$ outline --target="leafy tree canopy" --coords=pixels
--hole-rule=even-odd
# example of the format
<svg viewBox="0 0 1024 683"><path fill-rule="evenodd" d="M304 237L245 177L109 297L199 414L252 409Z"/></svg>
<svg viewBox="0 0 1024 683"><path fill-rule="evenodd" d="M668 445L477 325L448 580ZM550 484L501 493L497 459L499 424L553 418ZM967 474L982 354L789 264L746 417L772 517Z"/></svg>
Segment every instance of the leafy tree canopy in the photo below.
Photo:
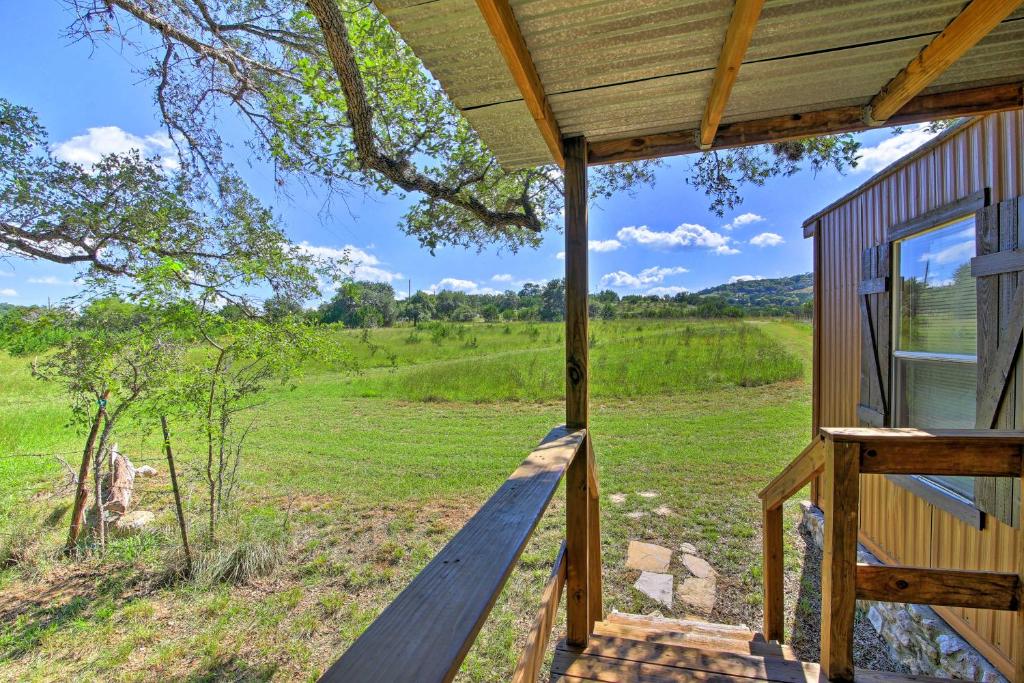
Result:
<svg viewBox="0 0 1024 683"><path fill-rule="evenodd" d="M445 94L372 3L355 0L160 0L66 0L75 13L71 37L126 42L152 62L147 72L168 129L187 164L213 172L223 165L225 143L218 133L218 120L230 109L249 125L249 145L260 158L273 164L281 185L290 176L333 193L363 192L369 189L414 197L401 228L432 251L443 244L480 248L492 243L513 250L538 244L542 229L560 226L559 210L563 203L560 173L553 167L509 171L502 168ZM841 169L854 164L858 145L849 134L808 141L702 155L692 167L686 180L709 195L711 209L719 213L741 201L740 188L744 183L762 184L770 177L792 173L803 164ZM653 182L656 162L644 161L591 168L591 196L605 197Z"/></svg>
<svg viewBox="0 0 1024 683"><path fill-rule="evenodd" d="M324 263L292 246L270 210L262 206L227 166L216 176L200 176L186 170L170 170L159 160L134 153L108 155L90 169L57 159L49 152L47 134L32 111L0 98L0 258L14 256L85 267L81 277L91 292L129 292L170 299L188 296L231 302L255 312L250 296L255 287L268 287L277 295L300 301L318 295L321 277L334 278L336 265Z"/></svg>

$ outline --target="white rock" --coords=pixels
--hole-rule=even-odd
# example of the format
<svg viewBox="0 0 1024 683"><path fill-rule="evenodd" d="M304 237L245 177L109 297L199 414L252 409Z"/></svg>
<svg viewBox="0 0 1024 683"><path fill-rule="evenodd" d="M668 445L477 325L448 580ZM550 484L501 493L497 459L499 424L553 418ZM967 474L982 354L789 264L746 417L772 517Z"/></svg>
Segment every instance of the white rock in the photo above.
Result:
<svg viewBox="0 0 1024 683"><path fill-rule="evenodd" d="M697 578L702 578L714 577L716 573L709 563L703 559L693 554L684 554L683 559L684 566Z"/></svg>
<svg viewBox="0 0 1024 683"><path fill-rule="evenodd" d="M135 510L122 515L114 524L114 528L118 531L123 532L131 532L140 530L155 519L155 513L143 510Z"/></svg>
<svg viewBox="0 0 1024 683"><path fill-rule="evenodd" d="M672 608L673 588L673 576L669 574L643 571L633 587L645 595L669 608Z"/></svg>
<svg viewBox="0 0 1024 683"><path fill-rule="evenodd" d="M716 581L713 575L708 578L687 578L679 588L677 597L687 606L707 613L713 609L716 596Z"/></svg>
<svg viewBox="0 0 1024 683"><path fill-rule="evenodd" d="M653 544L637 541L630 541L628 548L626 566L637 570L663 573L668 571L672 553L670 549Z"/></svg>
<svg viewBox="0 0 1024 683"><path fill-rule="evenodd" d="M157 470L153 467L146 465L136 468L136 475L146 477L154 476L157 474Z"/></svg>

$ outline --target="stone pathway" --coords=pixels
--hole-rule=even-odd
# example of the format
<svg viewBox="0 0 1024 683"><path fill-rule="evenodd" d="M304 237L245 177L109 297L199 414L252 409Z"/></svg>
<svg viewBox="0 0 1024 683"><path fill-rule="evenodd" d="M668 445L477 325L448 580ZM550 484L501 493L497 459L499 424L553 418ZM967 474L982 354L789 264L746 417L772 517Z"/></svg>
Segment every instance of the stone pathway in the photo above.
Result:
<svg viewBox="0 0 1024 683"><path fill-rule="evenodd" d="M640 592L668 608L672 608L673 598L677 599L687 608L706 616L713 610L716 598L717 573L710 563L701 557L695 545L688 542L680 544L685 575L681 576L682 581L674 591L675 577L670 571L673 550L665 547L637 540L630 540L627 552L626 567L642 572L633 586ZM672 514L671 509L663 505L654 511L656 515L665 516ZM648 513L636 510L625 513L628 518L637 519ZM659 493L652 491L642 491L637 495L650 499L658 497ZM625 503L626 494L612 494L612 500L617 504Z"/></svg>

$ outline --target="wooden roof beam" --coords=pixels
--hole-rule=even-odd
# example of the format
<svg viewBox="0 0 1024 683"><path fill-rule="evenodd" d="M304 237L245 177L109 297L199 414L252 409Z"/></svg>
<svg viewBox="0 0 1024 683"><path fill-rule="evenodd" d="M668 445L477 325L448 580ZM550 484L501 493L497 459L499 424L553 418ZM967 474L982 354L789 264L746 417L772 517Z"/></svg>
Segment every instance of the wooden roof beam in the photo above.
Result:
<svg viewBox="0 0 1024 683"><path fill-rule="evenodd" d="M888 83L874 96L864 112L866 122L874 126L883 125L914 97L935 80L972 47L981 40L1022 4L1023 0L972 0L961 13Z"/></svg>
<svg viewBox="0 0 1024 683"><path fill-rule="evenodd" d="M477 0L477 4L513 77L534 120L550 151L555 162L561 167L565 165L562 144L562 136L544 90L543 86L512 10L507 0Z"/></svg>
<svg viewBox="0 0 1024 683"><path fill-rule="evenodd" d="M736 0L715 73L711 91L707 101L701 123L699 138L699 147L704 150L710 149L727 105L730 94L745 55L763 6L765 0Z"/></svg>
<svg viewBox="0 0 1024 683"><path fill-rule="evenodd" d="M863 106L855 105L819 111L723 124L718 131L712 149L723 149L806 138L822 135L863 131L872 127L863 119ZM1024 93L1020 82L921 96L912 99L886 122L893 126L1024 108ZM689 130L601 141L590 141L588 163L593 165L650 159L698 152L697 131Z"/></svg>

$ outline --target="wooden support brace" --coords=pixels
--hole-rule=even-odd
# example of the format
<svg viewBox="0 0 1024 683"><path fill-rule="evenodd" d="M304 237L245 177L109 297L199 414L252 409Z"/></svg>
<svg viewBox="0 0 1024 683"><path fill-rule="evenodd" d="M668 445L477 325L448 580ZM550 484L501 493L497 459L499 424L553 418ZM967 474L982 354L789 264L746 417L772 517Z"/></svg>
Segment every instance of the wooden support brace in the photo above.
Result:
<svg viewBox="0 0 1024 683"><path fill-rule="evenodd" d="M959 570L883 565L858 564L856 578L858 599L892 602L1013 611L1018 609L1018 597L1019 581L1016 573Z"/></svg>

